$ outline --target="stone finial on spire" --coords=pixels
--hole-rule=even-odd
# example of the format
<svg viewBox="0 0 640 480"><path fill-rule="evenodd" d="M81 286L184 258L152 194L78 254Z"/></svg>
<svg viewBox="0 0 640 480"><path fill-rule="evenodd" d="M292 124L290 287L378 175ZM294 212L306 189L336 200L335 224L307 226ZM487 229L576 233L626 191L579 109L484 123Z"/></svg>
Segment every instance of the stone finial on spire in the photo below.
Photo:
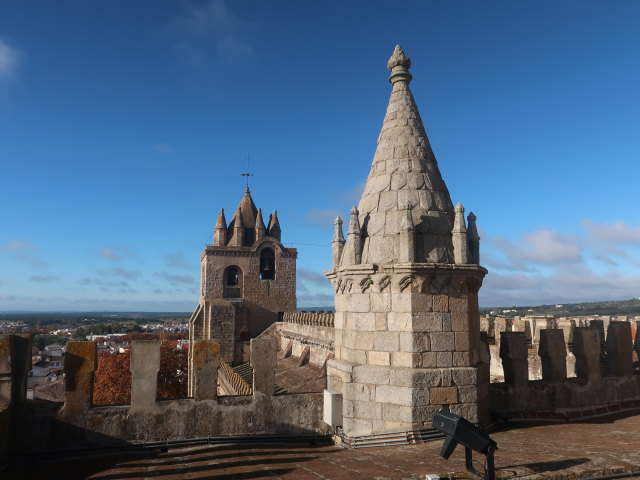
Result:
<svg viewBox="0 0 640 480"><path fill-rule="evenodd" d="M342 227L343 223L342 219L338 216L337 216L334 222L334 235L332 241L332 249L333 267L336 268L340 265L340 262L345 243L346 243L343 235L343 231Z"/></svg>
<svg viewBox="0 0 640 480"><path fill-rule="evenodd" d="M468 225L467 232L467 241L469 246L470 256L470 263L480 265L480 239L477 228L476 221L476 217L473 212L470 212L467 218Z"/></svg>
<svg viewBox="0 0 640 480"><path fill-rule="evenodd" d="M348 239L345 248L345 253L342 260L342 265L356 265L361 263L363 243L359 220L359 213L357 207L354 206L350 212L350 217L349 228L347 234Z"/></svg>
<svg viewBox="0 0 640 480"><path fill-rule="evenodd" d="M467 230L464 219L464 208L459 201L455 208L455 215L454 224L452 232L452 239L454 254L454 260L455 264L471 264L469 247L467 239Z"/></svg>
<svg viewBox="0 0 640 480"><path fill-rule="evenodd" d="M400 45L396 45L395 49L387 64L387 68L391 73L389 80L392 84L401 81L408 83L412 80L412 75L408 72L411 65L411 59L405 55L404 51Z"/></svg>
<svg viewBox="0 0 640 480"><path fill-rule="evenodd" d="M453 233L467 233L467 230L464 219L464 208L460 202L458 202L455 208L455 218L454 222Z"/></svg>
<svg viewBox="0 0 640 480"><path fill-rule="evenodd" d="M219 213L214 231L213 242L214 246L222 246L226 245L227 225L224 213L224 209L222 207Z"/></svg>
<svg viewBox="0 0 640 480"><path fill-rule="evenodd" d="M355 234L360 235L361 233L358 215L359 215L359 211L355 205L350 211L350 220L348 234Z"/></svg>
<svg viewBox="0 0 640 480"><path fill-rule="evenodd" d="M270 217L268 228L268 235L280 241L281 239L281 229L277 215L277 210L274 210L273 214Z"/></svg>
<svg viewBox="0 0 640 480"><path fill-rule="evenodd" d="M266 232L266 229L264 224L261 209L260 207L256 216L256 218L255 235L257 240L265 236Z"/></svg>

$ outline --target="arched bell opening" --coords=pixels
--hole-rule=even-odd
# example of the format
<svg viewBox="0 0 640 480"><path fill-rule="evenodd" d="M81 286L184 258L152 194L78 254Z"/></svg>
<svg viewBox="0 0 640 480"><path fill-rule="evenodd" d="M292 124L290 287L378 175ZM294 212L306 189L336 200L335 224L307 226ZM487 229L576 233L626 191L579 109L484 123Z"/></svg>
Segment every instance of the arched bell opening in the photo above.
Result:
<svg viewBox="0 0 640 480"><path fill-rule="evenodd" d="M233 299L238 298L242 298L242 294L243 278L242 271L239 267L235 266L230 266L225 269L224 274L224 298L228 298Z"/></svg>
<svg viewBox="0 0 640 480"><path fill-rule="evenodd" d="M275 261L275 254L272 248L264 248L260 254L260 280L271 280L275 279L275 270L276 266Z"/></svg>

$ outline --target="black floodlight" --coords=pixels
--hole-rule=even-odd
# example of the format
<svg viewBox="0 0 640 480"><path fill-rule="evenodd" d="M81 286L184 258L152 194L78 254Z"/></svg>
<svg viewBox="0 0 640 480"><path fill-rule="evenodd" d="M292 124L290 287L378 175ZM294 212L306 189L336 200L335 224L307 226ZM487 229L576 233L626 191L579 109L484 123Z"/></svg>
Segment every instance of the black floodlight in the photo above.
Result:
<svg viewBox="0 0 640 480"><path fill-rule="evenodd" d="M465 464L468 471L478 474L489 480L495 480L494 457L494 451L497 450L497 443L491 439L485 431L474 425L464 418L448 411L440 410L434 414L433 423L433 427L445 434L446 438L442 447L440 454L443 458L448 459L456 447L458 443L462 444L465 448ZM472 451L484 454L486 458L485 474L483 475L476 471L472 465Z"/></svg>

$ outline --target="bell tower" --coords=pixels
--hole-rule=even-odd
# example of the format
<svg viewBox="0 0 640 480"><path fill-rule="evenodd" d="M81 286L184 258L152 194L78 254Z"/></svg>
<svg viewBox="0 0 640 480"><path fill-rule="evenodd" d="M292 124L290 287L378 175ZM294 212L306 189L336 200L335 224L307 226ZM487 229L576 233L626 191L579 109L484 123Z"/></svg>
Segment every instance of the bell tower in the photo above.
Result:
<svg viewBox="0 0 640 480"><path fill-rule="evenodd" d="M296 269L297 249L284 247L280 240L281 230L276 211L270 216L269 227L265 226L261 209L257 209L248 187L227 226L224 210L220 210L214 230L212 245L206 245L201 256L201 279L200 300L190 320L190 342L203 339L215 339L220 341L222 359L231 364L237 364L247 360L250 339L255 337L276 321L281 312L296 310Z"/></svg>

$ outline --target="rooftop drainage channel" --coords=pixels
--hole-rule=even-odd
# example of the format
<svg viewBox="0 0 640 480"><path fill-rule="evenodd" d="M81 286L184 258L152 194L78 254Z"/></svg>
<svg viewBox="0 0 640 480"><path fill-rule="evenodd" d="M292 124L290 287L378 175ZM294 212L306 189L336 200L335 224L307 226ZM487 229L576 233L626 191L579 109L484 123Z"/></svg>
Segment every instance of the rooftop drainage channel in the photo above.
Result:
<svg viewBox="0 0 640 480"><path fill-rule="evenodd" d="M436 429L422 429L420 430L405 432L394 432L354 437L350 438L346 436L345 441L351 448L362 448L401 445L416 443L421 443L429 441L440 440L444 438L444 434Z"/></svg>
<svg viewBox="0 0 640 480"><path fill-rule="evenodd" d="M56 463L67 460L85 457L101 457L118 454L129 453L144 453L153 454L152 450L167 451L171 448L185 447L200 445L242 445L246 446L257 445L291 444L298 445L304 444L313 445L328 445L333 443L329 435L271 435L239 436L230 435L226 436L207 437L177 440L171 440L137 443L127 443L112 445L103 445L87 447L56 449L23 452L12 455L9 463L18 464L35 462L40 463Z"/></svg>

